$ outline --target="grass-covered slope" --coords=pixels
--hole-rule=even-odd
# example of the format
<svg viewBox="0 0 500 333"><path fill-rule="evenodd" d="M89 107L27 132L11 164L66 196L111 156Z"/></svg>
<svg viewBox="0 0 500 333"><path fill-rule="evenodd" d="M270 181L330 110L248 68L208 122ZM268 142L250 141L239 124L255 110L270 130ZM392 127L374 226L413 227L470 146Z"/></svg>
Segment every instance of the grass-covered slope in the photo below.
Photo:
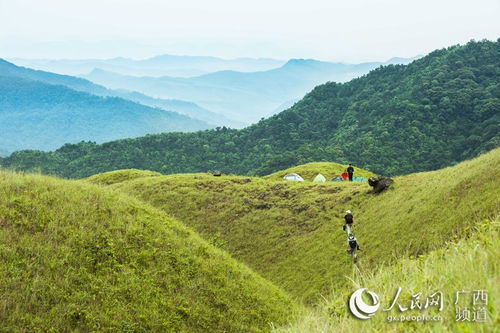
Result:
<svg viewBox="0 0 500 333"><path fill-rule="evenodd" d="M335 163L331 162L313 162L289 168L285 170L278 171L269 175L264 177L264 178L276 180L281 180L286 174L291 173L296 173L302 176L305 181L312 181L318 174L322 174L329 181L333 178L340 175L347 169L348 165ZM355 169L354 177L362 177L366 178L374 176L372 172L353 166Z"/></svg>
<svg viewBox="0 0 500 333"><path fill-rule="evenodd" d="M279 328L275 332L284 333L381 332L420 332L424 333L445 332L497 332L500 322L499 264L500 252L500 220L498 216L494 221L483 224L473 230L471 237L443 245L440 249L432 252L428 255L400 260L396 265L384 268L374 273L353 270L351 287L339 292L332 293L319 308L303 314L300 320L289 327ZM468 291L485 290L488 294L488 303L486 309L487 322L456 321L455 292L463 290ZM361 287L374 291L380 296L381 308L369 321L356 320L348 311L346 301L353 291ZM439 312L433 307L426 311L412 310L401 312L394 309L388 313L380 310L389 307L398 287L402 288L400 299L403 306L407 307L412 295L422 291L423 298L440 290L444 295L443 311ZM387 322L387 315L398 317L402 314L408 316L441 316L443 320L436 322ZM467 306L472 313L479 308L471 308L471 293L460 294L458 306L463 309Z"/></svg>
<svg viewBox="0 0 500 333"><path fill-rule="evenodd" d="M299 183L230 176L216 177L204 174L178 175L141 178L112 185L117 189L136 196L174 216L197 231L206 239L228 251L235 257L294 295L309 299L330 293L331 288L347 284L345 277L353 266L346 253L346 235L342 230L344 210L351 209L355 217L355 233L361 245L360 266L364 269L371 269L408 255L419 255L440 247L443 242L464 235L467 229L481 220L498 214L500 207L500 148L478 158L442 170L397 177L391 189L379 195L373 195L367 183Z"/></svg>
<svg viewBox="0 0 500 333"><path fill-rule="evenodd" d="M253 332L268 331L273 323L278 326L293 316L296 307L282 291L234 260L227 254L209 245L193 232L165 214L137 200L102 187L82 182L73 182L33 175L23 175L0 171L0 326L2 331L133 331L194 332Z"/></svg>
<svg viewBox="0 0 500 333"><path fill-rule="evenodd" d="M156 177L161 175L160 173L152 171L145 170L131 169L126 170L119 170L106 173L102 174L98 174L87 178L87 182L88 181L95 184L105 185L109 185L131 180L139 178L148 177Z"/></svg>

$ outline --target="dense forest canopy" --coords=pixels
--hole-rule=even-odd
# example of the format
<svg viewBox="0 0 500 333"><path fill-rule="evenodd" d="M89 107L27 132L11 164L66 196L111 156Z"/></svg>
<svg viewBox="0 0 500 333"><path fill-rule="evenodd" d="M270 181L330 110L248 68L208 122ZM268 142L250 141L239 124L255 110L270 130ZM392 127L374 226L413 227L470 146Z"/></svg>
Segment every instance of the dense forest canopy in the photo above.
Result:
<svg viewBox="0 0 500 333"><path fill-rule="evenodd" d="M341 163L349 162L374 172L392 175L442 168L500 146L500 40L490 41L484 40L437 50L408 65L390 65L381 67L364 76L343 84L327 83L317 87L291 108L270 118L242 130L220 128L192 133L168 133L115 141L99 145L91 142L68 144L53 152L19 151L0 161L3 166L23 170L34 170L69 177L82 177L101 172L125 168L149 169L165 173L195 172L219 169L227 173L248 174L264 174L311 161L335 161Z"/></svg>

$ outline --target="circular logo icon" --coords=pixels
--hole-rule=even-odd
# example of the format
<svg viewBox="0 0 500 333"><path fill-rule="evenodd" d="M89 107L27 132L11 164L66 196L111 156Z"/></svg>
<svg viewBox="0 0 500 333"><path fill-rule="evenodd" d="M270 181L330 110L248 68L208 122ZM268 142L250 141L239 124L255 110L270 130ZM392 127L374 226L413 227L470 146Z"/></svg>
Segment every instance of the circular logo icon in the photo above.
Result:
<svg viewBox="0 0 500 333"><path fill-rule="evenodd" d="M363 320L371 318L373 316L380 306L380 303L378 295L371 291L368 291L367 288L360 288L353 293L350 298L349 303L349 307L352 314L356 317ZM373 305L366 304L363 300L362 297L364 290L371 298Z"/></svg>

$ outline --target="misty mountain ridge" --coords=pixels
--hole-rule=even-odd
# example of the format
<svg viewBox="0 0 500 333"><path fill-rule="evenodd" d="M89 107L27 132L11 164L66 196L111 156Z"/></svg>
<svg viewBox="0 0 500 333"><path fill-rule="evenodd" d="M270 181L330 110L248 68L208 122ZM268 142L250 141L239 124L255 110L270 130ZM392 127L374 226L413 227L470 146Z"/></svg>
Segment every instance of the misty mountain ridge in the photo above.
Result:
<svg viewBox="0 0 500 333"><path fill-rule="evenodd" d="M103 97L71 89L66 86L49 84L39 81L13 76L5 76L0 70L0 153L3 154L23 149L52 150L66 143L76 143L82 141L104 142L121 138L135 137L155 133L190 131L196 131L213 127L206 123L180 114L150 107L117 97Z"/></svg>
<svg viewBox="0 0 500 333"><path fill-rule="evenodd" d="M437 50L407 65L389 65L380 67L361 77L345 83L331 82L318 86L290 108L276 115L241 130L223 128L195 133L169 133L111 142L102 145L88 144L68 145L51 153L18 152L1 161L4 166L29 171L35 166L41 170L67 177L84 177L100 172L129 168L147 169L167 173L204 172L208 170L220 170L226 173L264 175L293 166L314 161L337 161L344 164L351 163L361 168L389 176L442 168L473 157L500 146L499 110L500 98L498 89L500 52L500 40L473 42Z"/></svg>
<svg viewBox="0 0 500 333"><path fill-rule="evenodd" d="M105 97L119 97L149 106L186 115L192 118L201 120L215 126L220 126L243 127L242 123L227 118L220 114L215 113L199 106L191 102L179 100L166 100L157 98L153 98L140 93L121 89L116 90L108 89L100 85L91 82L85 79L72 76L59 74L17 66L0 58L0 75L9 76L44 82L45 83L65 86L75 90Z"/></svg>
<svg viewBox="0 0 500 333"><path fill-rule="evenodd" d="M167 76L156 77L144 76L128 76L98 68L83 77L91 81L113 89L124 89L138 91L144 94L164 99L174 99L189 100L203 107L221 114L229 118L250 124L275 113L285 102L299 99L316 86L329 81L344 82L367 73L367 72L384 64L375 62L370 63L350 64L325 62L312 59L291 59L281 66L267 71L245 72L226 70L188 78L182 78ZM400 60L403 64L411 62L413 58Z"/></svg>
<svg viewBox="0 0 500 333"><path fill-rule="evenodd" d="M95 68L101 68L105 70L127 75L140 76L150 76L157 77L162 76L185 77L197 76L217 71L226 70L233 70L237 71L250 72L267 70L281 66L286 61L267 58L246 58L224 59L208 56L193 56L171 55L165 54L150 58L137 60L121 57L109 59L84 59L80 60L66 59L53 60L51 59L28 59L16 58L10 60L17 64L30 67L63 74L76 75L82 75L90 72Z"/></svg>

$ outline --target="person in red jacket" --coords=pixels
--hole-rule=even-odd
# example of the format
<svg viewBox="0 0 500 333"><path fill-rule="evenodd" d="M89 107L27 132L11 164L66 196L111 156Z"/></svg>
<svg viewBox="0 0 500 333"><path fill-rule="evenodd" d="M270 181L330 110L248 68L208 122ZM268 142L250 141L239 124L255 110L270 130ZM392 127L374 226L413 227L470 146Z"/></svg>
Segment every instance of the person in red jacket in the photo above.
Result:
<svg viewBox="0 0 500 333"><path fill-rule="evenodd" d="M348 179L348 174L346 171L342 173L341 176L341 177L344 181Z"/></svg>

